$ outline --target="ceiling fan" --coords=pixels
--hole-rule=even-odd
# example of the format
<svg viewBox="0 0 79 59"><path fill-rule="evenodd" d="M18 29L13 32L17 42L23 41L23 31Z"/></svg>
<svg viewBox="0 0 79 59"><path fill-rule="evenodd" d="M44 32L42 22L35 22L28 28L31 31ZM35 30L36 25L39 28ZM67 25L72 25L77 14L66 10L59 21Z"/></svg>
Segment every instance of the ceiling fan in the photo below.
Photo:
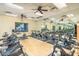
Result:
<svg viewBox="0 0 79 59"><path fill-rule="evenodd" d="M27 18L26 15L22 14L20 15L21 19L26 18Z"/></svg>
<svg viewBox="0 0 79 59"><path fill-rule="evenodd" d="M23 19L23 18L27 18L27 16L22 13L21 15L20 13L20 18ZM15 14L10 11L5 11L5 13L12 15L13 15Z"/></svg>
<svg viewBox="0 0 79 59"><path fill-rule="evenodd" d="M64 20L67 16L68 15L65 15L61 16L61 17L60 21L64 21Z"/></svg>
<svg viewBox="0 0 79 59"><path fill-rule="evenodd" d="M42 9L42 6L38 6L38 8L36 9L31 9L33 10L37 10L33 13L41 12L39 13L43 14L43 11L49 11L45 9Z"/></svg>

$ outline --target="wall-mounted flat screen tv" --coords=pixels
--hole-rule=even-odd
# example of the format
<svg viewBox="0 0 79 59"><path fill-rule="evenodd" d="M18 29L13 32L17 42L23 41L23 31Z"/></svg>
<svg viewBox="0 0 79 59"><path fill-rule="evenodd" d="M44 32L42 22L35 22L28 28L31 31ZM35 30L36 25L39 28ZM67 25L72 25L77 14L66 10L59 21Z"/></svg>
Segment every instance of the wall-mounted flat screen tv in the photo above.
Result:
<svg viewBox="0 0 79 59"><path fill-rule="evenodd" d="M15 30L18 32L28 32L28 23L27 23L15 22Z"/></svg>

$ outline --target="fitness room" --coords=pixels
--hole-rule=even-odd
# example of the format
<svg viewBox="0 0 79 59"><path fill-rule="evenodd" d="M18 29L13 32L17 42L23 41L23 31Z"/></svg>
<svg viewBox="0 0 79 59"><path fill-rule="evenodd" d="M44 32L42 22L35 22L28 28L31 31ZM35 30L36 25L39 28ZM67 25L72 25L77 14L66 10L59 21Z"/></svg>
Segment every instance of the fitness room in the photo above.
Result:
<svg viewBox="0 0 79 59"><path fill-rule="evenodd" d="M79 56L79 4L77 3L0 3L0 56Z"/></svg>

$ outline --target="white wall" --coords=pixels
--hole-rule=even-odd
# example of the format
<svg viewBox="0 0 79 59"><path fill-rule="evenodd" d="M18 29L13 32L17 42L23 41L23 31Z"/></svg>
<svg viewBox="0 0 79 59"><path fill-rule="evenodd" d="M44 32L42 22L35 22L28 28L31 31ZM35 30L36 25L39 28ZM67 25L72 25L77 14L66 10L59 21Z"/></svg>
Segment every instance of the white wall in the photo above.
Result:
<svg viewBox="0 0 79 59"><path fill-rule="evenodd" d="M18 17L12 17L8 16L0 15L0 38L1 38L4 32L8 32L10 34L13 28L14 30L15 28L15 22L21 22L28 23L28 30L30 31L24 33L29 34L31 33L31 30L35 30L35 24L33 20L27 19L23 19L23 21Z"/></svg>

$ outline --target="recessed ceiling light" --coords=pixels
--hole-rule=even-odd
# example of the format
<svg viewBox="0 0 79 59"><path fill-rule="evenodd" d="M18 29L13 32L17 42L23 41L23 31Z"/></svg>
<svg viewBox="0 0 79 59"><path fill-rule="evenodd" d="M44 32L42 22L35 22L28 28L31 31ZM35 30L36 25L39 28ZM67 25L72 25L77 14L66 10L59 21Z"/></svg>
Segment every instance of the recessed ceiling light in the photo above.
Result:
<svg viewBox="0 0 79 59"><path fill-rule="evenodd" d="M66 3L53 3L58 9L63 9L61 8L67 7Z"/></svg>
<svg viewBox="0 0 79 59"><path fill-rule="evenodd" d="M24 9L24 8L18 5L11 3L6 3L5 5L12 8Z"/></svg>

